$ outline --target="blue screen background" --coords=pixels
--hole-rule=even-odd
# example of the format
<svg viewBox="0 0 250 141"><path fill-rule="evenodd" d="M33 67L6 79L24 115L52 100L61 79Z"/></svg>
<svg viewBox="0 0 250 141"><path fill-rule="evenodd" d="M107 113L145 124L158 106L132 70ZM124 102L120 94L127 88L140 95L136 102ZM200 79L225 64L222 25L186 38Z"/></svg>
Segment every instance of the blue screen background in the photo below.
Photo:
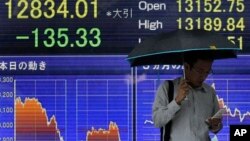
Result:
<svg viewBox="0 0 250 141"><path fill-rule="evenodd" d="M131 68L124 55L107 56L31 56L1 57L0 63L6 62L7 69L0 69L1 75L0 89L1 93L8 91L13 91L15 96L8 98L0 96L0 122L14 122L13 128L0 128L0 138L2 141L4 137L15 137L15 112L11 113L3 113L3 107L14 107L14 99L20 97L24 103L25 98L36 98L42 105L46 112L49 119L53 116L55 116L61 135L65 141L70 141L74 140L85 141L87 134L92 128L108 130L109 122L115 122L119 129L120 141L132 141L135 136L137 141L148 141L159 140L159 129L154 127L151 116L151 111L154 98L157 88L162 81L168 79L172 79L182 75L182 66L171 65L167 66L147 66ZM250 84L250 55L239 55L237 59L217 60L213 66L213 74L209 76L206 82L215 87L219 100L223 102L228 112L224 115L223 122L224 128L216 135L210 134L213 141L229 141L229 126L233 124L250 124L250 116L249 112L250 104L249 88ZM45 70L39 70L39 64L37 70L21 69L19 65L22 62L33 62L41 63L42 61L46 63ZM9 83L3 82L3 77L13 77L13 83ZM16 62L17 66L15 71L10 69L11 62ZM137 83L132 84L134 78Z"/></svg>

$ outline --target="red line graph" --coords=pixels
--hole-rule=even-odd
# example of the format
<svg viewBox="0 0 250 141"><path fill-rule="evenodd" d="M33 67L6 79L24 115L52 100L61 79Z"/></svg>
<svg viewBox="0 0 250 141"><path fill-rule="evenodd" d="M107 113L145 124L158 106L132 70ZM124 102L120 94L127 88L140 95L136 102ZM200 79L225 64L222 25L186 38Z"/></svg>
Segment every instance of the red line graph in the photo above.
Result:
<svg viewBox="0 0 250 141"><path fill-rule="evenodd" d="M114 122L110 122L109 127L109 129L108 130L102 129L101 128L97 130L92 127L91 131L88 131L87 134L86 141L120 141L120 138L119 129L116 123Z"/></svg>
<svg viewBox="0 0 250 141"><path fill-rule="evenodd" d="M49 120L46 111L42 106L42 104L37 100L39 99L31 98L26 98L23 103L20 98L16 98L15 102L16 114L16 136L17 140L46 140L63 141L63 139L60 134L60 132L57 126L57 122L55 116L52 116Z"/></svg>

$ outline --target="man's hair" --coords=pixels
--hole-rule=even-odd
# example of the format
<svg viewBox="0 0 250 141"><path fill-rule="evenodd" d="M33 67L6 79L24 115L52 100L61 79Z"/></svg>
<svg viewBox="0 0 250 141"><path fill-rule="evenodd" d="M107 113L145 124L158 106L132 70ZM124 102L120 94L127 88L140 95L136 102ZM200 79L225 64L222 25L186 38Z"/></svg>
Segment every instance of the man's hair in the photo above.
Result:
<svg viewBox="0 0 250 141"><path fill-rule="evenodd" d="M213 56L211 52L205 52L207 51L202 52L198 51L191 51L193 52L188 52L184 53L184 62L188 64L189 64L192 68L194 64L199 60L205 60L212 61L214 60Z"/></svg>

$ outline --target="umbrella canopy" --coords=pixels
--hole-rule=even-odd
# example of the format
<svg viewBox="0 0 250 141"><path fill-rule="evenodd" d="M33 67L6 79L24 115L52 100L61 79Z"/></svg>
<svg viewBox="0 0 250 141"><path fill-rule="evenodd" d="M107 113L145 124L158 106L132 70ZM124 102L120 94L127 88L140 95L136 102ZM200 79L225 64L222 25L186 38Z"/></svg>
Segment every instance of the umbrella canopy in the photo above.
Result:
<svg viewBox="0 0 250 141"><path fill-rule="evenodd" d="M177 30L171 32L158 34L155 36L146 39L136 46L129 54L127 58L132 66L148 65L157 64L183 64L183 55L186 53L203 54L201 53L209 54L213 59L234 58L236 57L236 51L241 49L232 43L225 37L221 35L214 32L210 32L202 30L194 30L190 31L182 30Z"/></svg>

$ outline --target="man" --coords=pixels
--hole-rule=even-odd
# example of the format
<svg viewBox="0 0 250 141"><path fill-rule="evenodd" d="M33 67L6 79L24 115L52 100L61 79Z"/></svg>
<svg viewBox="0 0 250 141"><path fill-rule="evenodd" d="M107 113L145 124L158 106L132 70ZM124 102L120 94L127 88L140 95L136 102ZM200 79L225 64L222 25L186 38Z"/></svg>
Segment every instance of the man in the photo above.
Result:
<svg viewBox="0 0 250 141"><path fill-rule="evenodd" d="M211 118L219 109L219 104L216 95L215 90L210 86L204 83L203 83L211 71L213 60L210 55L200 54L191 54L193 53L184 55L184 73L185 78L178 78L173 80L174 88L174 95L172 101L168 101L168 87L169 89L168 81L165 81L158 89L153 106L153 120L156 127L164 127L168 122L172 121L170 133L170 141L209 141L209 130L216 133L222 128L221 119L217 118ZM208 122L205 121L208 120Z"/></svg>

